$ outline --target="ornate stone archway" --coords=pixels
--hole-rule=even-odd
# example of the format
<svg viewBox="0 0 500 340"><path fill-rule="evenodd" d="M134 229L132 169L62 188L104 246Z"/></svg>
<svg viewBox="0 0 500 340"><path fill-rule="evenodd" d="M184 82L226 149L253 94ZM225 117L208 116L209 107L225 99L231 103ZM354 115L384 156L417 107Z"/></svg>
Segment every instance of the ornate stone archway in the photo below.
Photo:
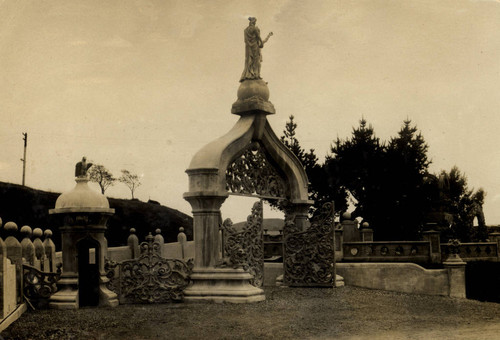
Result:
<svg viewBox="0 0 500 340"><path fill-rule="evenodd" d="M284 196L293 206L295 227L302 229L306 225L308 209L312 203L308 198L308 179L302 164L288 148L280 141L271 128L266 116L275 113L273 105L268 101L269 93L266 83L261 80L244 80L238 92L238 101L233 104L232 113L240 116L234 127L225 135L202 148L193 158L187 171L189 178L189 191L183 196L192 206L194 218L194 239L196 248L192 278L194 284L185 290L186 300L202 300L244 302L260 301L264 299L263 291L249 284L252 275L242 269L226 268L218 268L219 256L219 237L220 207L229 195L230 191L242 194L255 194L261 196ZM272 174L267 170L263 172L251 167L248 153L260 154L270 165L265 169L273 169ZM242 166L249 170L244 177L236 173L235 163L249 163Z"/></svg>
<svg viewBox="0 0 500 340"><path fill-rule="evenodd" d="M260 40L260 32L255 25L256 19L251 17L249 26L245 31L246 54L245 69L237 95L237 101L233 104L231 113L241 116L232 129L223 136L209 143L196 153L186 171L189 177L189 190L183 197L192 205L194 231L195 251L194 268L191 277L193 284L185 290L185 301L214 301L247 302L260 301L265 298L261 289L250 285L251 275L241 268L221 268L217 266L219 262L219 236L220 208L230 192L261 197L281 197L289 202L288 215L295 231L303 231L306 227L309 207L313 202L308 199L308 180L303 166L294 154L281 142L272 129L267 119L267 115L275 113L274 105L269 101L269 90L266 83L260 77L260 50L268 39ZM255 157L268 164L262 168L254 166Z"/></svg>

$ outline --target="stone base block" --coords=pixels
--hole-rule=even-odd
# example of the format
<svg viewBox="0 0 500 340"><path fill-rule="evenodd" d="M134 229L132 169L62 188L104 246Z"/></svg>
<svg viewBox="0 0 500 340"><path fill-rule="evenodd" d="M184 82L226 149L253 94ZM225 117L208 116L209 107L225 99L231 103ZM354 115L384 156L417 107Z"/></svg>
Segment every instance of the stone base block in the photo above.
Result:
<svg viewBox="0 0 500 340"><path fill-rule="evenodd" d="M110 307L115 307L119 305L119 302L117 294L110 290L105 286L101 285L99 289L99 295L100 293L99 300L99 306Z"/></svg>
<svg viewBox="0 0 500 340"><path fill-rule="evenodd" d="M265 300L264 290L253 286L248 282L253 278L252 275L242 269L224 268L211 268L209 269L195 269L191 276L193 283L184 292L184 301L189 302L213 302L248 303L261 301Z"/></svg>
<svg viewBox="0 0 500 340"><path fill-rule="evenodd" d="M336 275L335 286L336 287L341 287L345 286L344 278L342 276L338 275Z"/></svg>
<svg viewBox="0 0 500 340"><path fill-rule="evenodd" d="M68 287L58 291L50 297L49 304L49 308L62 310L67 309L79 309L78 294L78 289L74 288L75 289Z"/></svg>

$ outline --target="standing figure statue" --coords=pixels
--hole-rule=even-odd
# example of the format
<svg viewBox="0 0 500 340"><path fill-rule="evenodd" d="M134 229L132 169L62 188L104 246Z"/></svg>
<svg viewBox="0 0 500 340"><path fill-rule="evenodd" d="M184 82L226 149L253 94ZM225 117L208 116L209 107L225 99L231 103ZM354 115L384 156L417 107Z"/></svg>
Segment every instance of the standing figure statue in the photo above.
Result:
<svg viewBox="0 0 500 340"><path fill-rule="evenodd" d="M75 177L86 177L87 175L87 170L94 164L90 163L87 163L86 161L86 157L83 157L81 162L78 162L75 167Z"/></svg>
<svg viewBox="0 0 500 340"><path fill-rule="evenodd" d="M242 82L245 80L249 80L262 79L260 76L261 63L262 59L261 50L269 38L274 33L270 32L266 38L267 39L262 40L260 36L260 29L256 25L257 18L253 17L249 17L249 26L244 30L245 52L245 67L241 77L240 82Z"/></svg>

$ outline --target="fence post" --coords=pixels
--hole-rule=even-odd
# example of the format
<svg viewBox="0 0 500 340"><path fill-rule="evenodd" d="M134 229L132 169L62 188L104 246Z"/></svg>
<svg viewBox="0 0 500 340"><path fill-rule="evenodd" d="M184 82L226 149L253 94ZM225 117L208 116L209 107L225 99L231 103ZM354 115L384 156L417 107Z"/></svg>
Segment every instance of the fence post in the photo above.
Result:
<svg viewBox="0 0 500 340"><path fill-rule="evenodd" d="M370 226L368 222L363 222L362 227L360 231L361 235L361 241L364 242L373 242L373 230Z"/></svg>
<svg viewBox="0 0 500 340"><path fill-rule="evenodd" d="M20 231L23 236L21 243L22 252L22 256L25 262L32 266L34 266L35 260L35 248L32 241L31 242L32 231L31 227L30 227L26 225L22 227Z"/></svg>
<svg viewBox="0 0 500 340"><path fill-rule="evenodd" d="M334 231L335 235L335 258L336 262L338 262L342 261L343 257L343 230L342 225L340 222L336 227Z"/></svg>
<svg viewBox="0 0 500 340"><path fill-rule="evenodd" d="M350 215L352 214L347 212L342 215L343 220L341 221L343 232L343 241L346 242L357 242L361 241L361 237L360 233L358 229L358 221L356 220L351 220L352 216Z"/></svg>
<svg viewBox="0 0 500 340"><path fill-rule="evenodd" d="M35 228L33 231L33 238L34 236L33 244L35 248L36 265L35 265L38 269L43 271L44 265L45 252L43 244L41 238L43 235L43 230L39 228Z"/></svg>
<svg viewBox="0 0 500 340"><path fill-rule="evenodd" d="M47 228L44 232L44 236L45 238L43 242L44 249L48 264L47 264L46 268L50 272L56 272L55 259L56 248L54 243L51 238L53 234L51 230Z"/></svg>
<svg viewBox="0 0 500 340"><path fill-rule="evenodd" d="M17 225L13 222L7 222L4 227L5 231L8 235L5 241L5 245L7 252L7 256L10 260L16 267L17 296L16 301L21 304L22 300L22 291L23 287L22 274L22 248L20 243L14 236L18 229Z"/></svg>
<svg viewBox="0 0 500 340"><path fill-rule="evenodd" d="M158 227L155 231L154 242L159 244L160 246L160 256L162 257L166 257L165 255L164 242L164 238L161 234L161 229L159 228Z"/></svg>
<svg viewBox="0 0 500 340"><path fill-rule="evenodd" d="M140 257L139 242L137 235L135 234L136 230L135 228L131 228L130 230L130 234L127 240L127 245L130 247L132 259Z"/></svg>
<svg viewBox="0 0 500 340"><path fill-rule="evenodd" d="M185 247L187 239L187 237L185 233L184 232L184 228L180 226L178 236L177 235L177 240L180 244L181 248L181 251L182 259L185 259Z"/></svg>
<svg viewBox="0 0 500 340"><path fill-rule="evenodd" d="M441 263L442 257L441 253L440 240L440 232L438 231L433 230L429 230L422 233L424 241L428 241L430 244L430 250L431 262L434 263Z"/></svg>
<svg viewBox="0 0 500 340"><path fill-rule="evenodd" d="M458 253L460 244L458 240L450 240L449 244L450 251L450 255L443 264L445 269L447 269L449 282L449 297L466 298L465 277L465 271L466 263L460 257Z"/></svg>
<svg viewBox="0 0 500 340"><path fill-rule="evenodd" d="M489 233L489 238L490 238L492 242L496 242L497 246L497 260L500 261L500 232Z"/></svg>

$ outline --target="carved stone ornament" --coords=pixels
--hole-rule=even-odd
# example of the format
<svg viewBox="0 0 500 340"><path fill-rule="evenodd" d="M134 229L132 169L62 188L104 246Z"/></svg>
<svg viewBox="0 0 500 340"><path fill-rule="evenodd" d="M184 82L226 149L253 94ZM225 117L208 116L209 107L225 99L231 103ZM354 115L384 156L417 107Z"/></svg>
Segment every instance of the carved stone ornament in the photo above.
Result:
<svg viewBox="0 0 500 340"><path fill-rule="evenodd" d="M138 259L127 260L119 263L112 261L106 260L106 266L107 276L110 280L107 288L114 291L119 295L120 303L155 303L175 301L181 301L183 298L183 291L188 285L190 281L189 277L192 271L193 263L191 259L186 262L176 259L167 259L160 256L161 245L153 241L153 236L149 235L146 237L147 241L140 244L141 255Z"/></svg>
<svg viewBox="0 0 500 340"><path fill-rule="evenodd" d="M271 197L282 198L286 197L286 187L282 178L271 164L267 160L262 149L258 143L254 143L251 147L246 150L243 154L229 165L226 171L226 189L231 192L239 194L255 195L266 197Z"/></svg>
<svg viewBox="0 0 500 340"><path fill-rule="evenodd" d="M332 203L325 203L322 208L317 210L312 218L310 227L304 231L297 230L293 222L294 216L288 213L285 220L284 237L284 281L285 285L294 286L333 286L335 277L334 256L334 212Z"/></svg>
<svg viewBox="0 0 500 340"><path fill-rule="evenodd" d="M248 216L246 224L241 231L237 231L234 227L230 219L226 219L222 225L224 252L224 258L219 267L230 266L234 268L242 268L249 271L255 278L249 282L254 286L259 287L263 286L264 259L264 248L262 224L263 212L262 202L258 201L253 205L251 215Z"/></svg>

